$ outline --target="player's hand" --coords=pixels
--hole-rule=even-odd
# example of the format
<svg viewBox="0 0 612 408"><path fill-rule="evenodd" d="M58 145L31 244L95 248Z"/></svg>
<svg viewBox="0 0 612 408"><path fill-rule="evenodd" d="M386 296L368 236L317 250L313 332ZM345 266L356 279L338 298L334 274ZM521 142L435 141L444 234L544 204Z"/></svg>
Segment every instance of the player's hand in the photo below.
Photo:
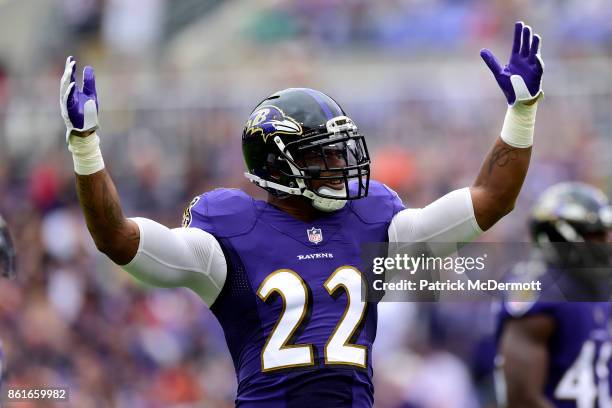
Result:
<svg viewBox="0 0 612 408"><path fill-rule="evenodd" d="M544 64L540 56L539 50L541 39L539 35L533 34L531 28L521 22L516 22L513 45L508 65L502 66L490 50L482 48L480 55L491 71L507 99L509 105L513 106L516 102L523 103L534 103L543 93L541 86Z"/></svg>
<svg viewBox="0 0 612 408"><path fill-rule="evenodd" d="M83 87L81 91L76 84L76 62L72 56L67 58L64 72L60 82L60 103L61 113L66 125L67 130L66 135L67 142L71 134L83 137L92 133L99 127L98 116L98 102L95 84L94 69L90 66L85 66L83 73Z"/></svg>

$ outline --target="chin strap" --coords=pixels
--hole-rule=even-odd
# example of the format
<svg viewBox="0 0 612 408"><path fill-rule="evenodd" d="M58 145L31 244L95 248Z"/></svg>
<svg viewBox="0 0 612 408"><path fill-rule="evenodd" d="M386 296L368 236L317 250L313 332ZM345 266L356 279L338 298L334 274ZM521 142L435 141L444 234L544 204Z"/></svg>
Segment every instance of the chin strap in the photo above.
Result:
<svg viewBox="0 0 612 408"><path fill-rule="evenodd" d="M257 176L247 172L244 172L245 177L254 183L263 188L271 188L293 195L303 195L301 190L298 188L293 188L289 187L263 179Z"/></svg>

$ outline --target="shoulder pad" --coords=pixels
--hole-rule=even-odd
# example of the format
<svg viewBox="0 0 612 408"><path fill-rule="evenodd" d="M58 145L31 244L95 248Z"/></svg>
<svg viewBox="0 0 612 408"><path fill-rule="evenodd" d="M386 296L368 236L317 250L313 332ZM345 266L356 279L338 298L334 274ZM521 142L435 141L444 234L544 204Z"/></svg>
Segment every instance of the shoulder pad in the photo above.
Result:
<svg viewBox="0 0 612 408"><path fill-rule="evenodd" d="M251 230L255 224L257 217L257 213L254 201L250 196L238 189L225 189L216 189L201 195L193 199L183 216L183 226L203 229L215 236L221 238L234 236L243 234Z"/></svg>
<svg viewBox="0 0 612 408"><path fill-rule="evenodd" d="M390 222L394 215L405 208L401 200L398 195L384 184L373 180L369 182L368 196L364 198L351 201L350 205L354 213L365 223L377 223ZM354 185L348 187L354 189Z"/></svg>

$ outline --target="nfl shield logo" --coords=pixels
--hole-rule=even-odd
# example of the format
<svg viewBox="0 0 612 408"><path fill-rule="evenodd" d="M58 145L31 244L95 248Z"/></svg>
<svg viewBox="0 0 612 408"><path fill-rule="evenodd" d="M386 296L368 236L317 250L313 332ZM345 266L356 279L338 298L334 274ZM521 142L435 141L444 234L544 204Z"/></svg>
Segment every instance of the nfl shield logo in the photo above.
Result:
<svg viewBox="0 0 612 408"><path fill-rule="evenodd" d="M317 244L322 241L323 237L322 236L322 232L320 228L314 228L314 227L310 229L307 229L308 240L313 243Z"/></svg>

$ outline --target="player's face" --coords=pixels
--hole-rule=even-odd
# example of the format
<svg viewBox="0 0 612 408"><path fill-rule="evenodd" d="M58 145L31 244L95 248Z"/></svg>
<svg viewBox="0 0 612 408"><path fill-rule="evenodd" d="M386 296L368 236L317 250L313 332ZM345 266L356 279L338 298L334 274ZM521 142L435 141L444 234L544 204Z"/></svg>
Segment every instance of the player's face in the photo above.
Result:
<svg viewBox="0 0 612 408"><path fill-rule="evenodd" d="M332 145L323 147L322 153L318 151L307 152L301 159L297 161L298 165L305 167L318 167L320 170L320 177L332 177L329 179L314 179L309 182L311 189L315 191L324 186L337 190L342 190L345 186L342 176L343 176L343 171L334 169L343 168L348 166L350 161L347 156L346 150L342 142L342 146Z"/></svg>

